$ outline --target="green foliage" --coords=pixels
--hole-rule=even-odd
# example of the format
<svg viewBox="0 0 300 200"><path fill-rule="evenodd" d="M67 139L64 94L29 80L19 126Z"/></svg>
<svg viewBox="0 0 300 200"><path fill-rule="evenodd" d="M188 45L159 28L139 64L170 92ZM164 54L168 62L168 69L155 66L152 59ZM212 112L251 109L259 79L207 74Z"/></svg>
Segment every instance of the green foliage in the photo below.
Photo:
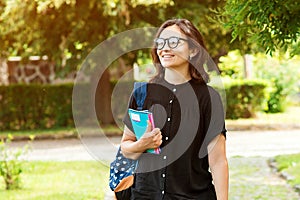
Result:
<svg viewBox="0 0 300 200"><path fill-rule="evenodd" d="M297 92L299 92L299 88L300 70L298 66L300 61L300 57L295 55L292 59L288 53L284 53L274 52L272 57L268 55L261 53L254 54L252 58L253 62L252 76L256 78L265 80L268 84L266 91L266 102L264 110L269 113L273 113L282 112L286 109L287 101L288 97L296 96ZM244 66L244 62L242 57L238 51L232 51L225 57L220 58L221 63L219 65L221 72L222 77L237 79L244 77Z"/></svg>
<svg viewBox="0 0 300 200"><path fill-rule="evenodd" d="M232 33L233 39L246 40L250 44L256 43L260 49L264 49L268 53L272 53L276 50L281 50L286 51L290 48L294 48L294 51L299 48L300 21L299 19L300 5L299 1L290 0L284 1L272 0L268 1L262 0L255 1L251 0L250 1L238 0L227 0L224 8L218 13L223 17L222 21L226 27L233 31Z"/></svg>
<svg viewBox="0 0 300 200"><path fill-rule="evenodd" d="M39 0L31 1L17 0L12 3L7 0L1 0L0 3L0 20L0 35L1 57L16 56L21 56L24 58L34 55L42 56L47 55L50 61L57 64L56 72L64 75L71 71L77 70L82 61L94 47L104 40L118 33L138 27L152 26L157 27L167 19L178 17L187 18L193 21L199 28L207 40L207 45L212 57L226 52L230 46L227 45L231 39L230 32L225 30L218 22L208 20L214 13L209 9L224 5L224 1L219 1L209 0L203 1L195 0L186 2L168 0L158 1L132 0L128 1L122 0L90 0L87 2L83 0Z"/></svg>
<svg viewBox="0 0 300 200"><path fill-rule="evenodd" d="M179 18L186 18L192 21L197 27L200 31L204 38L208 51L212 57L218 57L219 55L226 54L230 50L235 48L236 46L232 45L228 45L231 39L231 32L227 30L217 21L213 20L215 13L211 10L213 9L224 6L224 1L200 0L202 1L196 0L191 1L175 1L175 6L171 7L167 9L165 14L166 18L171 18L175 16Z"/></svg>
<svg viewBox="0 0 300 200"><path fill-rule="evenodd" d="M265 81L259 80L241 80L235 79L237 80L232 80L226 83L225 84L226 99L227 103L226 108L226 118L230 119L247 118L254 117L256 112L262 109L265 97L265 89L267 85Z"/></svg>
<svg viewBox="0 0 300 200"><path fill-rule="evenodd" d="M65 71L76 70L77 65L94 46L103 40L103 36L108 36L108 16L102 15L103 11L102 1L97 1L93 0L86 3L81 0L73 1L65 0L61 1L55 0L41 1L43 0L31 1L18 0L13 3L8 4L5 8L5 12L0 15L0 34L3 44L2 56L20 56L27 58L32 55L47 55L50 61L55 61L58 67L57 71ZM69 68L64 68L67 64Z"/></svg>
<svg viewBox="0 0 300 200"><path fill-rule="evenodd" d="M73 126L74 125L72 113L72 92L73 86L72 84L50 85L38 85L32 84L30 85L18 84L6 86L0 86L0 130L14 130L35 129L52 128ZM76 111L80 113L85 111Z"/></svg>
<svg viewBox="0 0 300 200"><path fill-rule="evenodd" d="M299 193L300 177L300 154L291 154L287 155L279 155L274 158L278 171L282 173L283 172L287 174L291 177L293 177L293 178L287 181L293 186L298 186L298 188L297 189Z"/></svg>
<svg viewBox="0 0 300 200"><path fill-rule="evenodd" d="M275 78L272 80L273 86L271 93L270 91L269 97L267 103L267 107L265 110L266 112L271 113L276 113L285 111L286 101L286 94L284 94L284 85L279 82L281 81L277 78Z"/></svg>
<svg viewBox="0 0 300 200"><path fill-rule="evenodd" d="M5 183L5 186L6 190L10 190L17 189L21 188L21 174L23 171L22 161L22 157L26 154L28 150L28 146L14 150L9 149L9 144L10 144L13 137L10 135L8 135L7 139L3 140L3 138L0 143L0 174L3 178Z"/></svg>
<svg viewBox="0 0 300 200"><path fill-rule="evenodd" d="M287 97L292 95L299 91L299 87L300 70L298 66L300 59L298 56L294 56L293 59L289 59L289 55L285 54L278 54L276 58L260 54L257 54L254 58L254 65L255 69L254 70L257 78L263 79L269 82L269 85L267 89L268 93L267 102L267 106L265 109L266 112L272 113L283 112L285 109L287 102Z"/></svg>
<svg viewBox="0 0 300 200"><path fill-rule="evenodd" d="M48 56L50 61L54 61L58 67L57 71L62 72L63 74L77 69L79 65L89 52L97 45L105 39L121 31L131 28L128 23L129 5L123 0L117 1L107 0L103 1L91 0L88 3L83 0L43 0L29 1L17 0L10 4L7 0L3 2L3 11L0 15L0 44L2 48L1 55L5 57L12 56L20 56L27 58L32 55ZM139 5L143 5L146 1L139 1L134 4L135 6ZM170 3L168 1L164 1L158 5ZM147 4L152 3L147 0Z"/></svg>
<svg viewBox="0 0 300 200"><path fill-rule="evenodd" d="M300 154L292 154L288 155L283 155L285 156L281 155L275 156L275 158L273 159L275 159L277 163L277 167L279 171L281 171L287 169L287 168L295 166L296 163L300 163Z"/></svg>
<svg viewBox="0 0 300 200"><path fill-rule="evenodd" d="M221 76L224 77L228 77L232 79L240 79L244 77L244 61L239 51L231 51L225 56L220 58L220 62L218 66L219 66L221 72Z"/></svg>

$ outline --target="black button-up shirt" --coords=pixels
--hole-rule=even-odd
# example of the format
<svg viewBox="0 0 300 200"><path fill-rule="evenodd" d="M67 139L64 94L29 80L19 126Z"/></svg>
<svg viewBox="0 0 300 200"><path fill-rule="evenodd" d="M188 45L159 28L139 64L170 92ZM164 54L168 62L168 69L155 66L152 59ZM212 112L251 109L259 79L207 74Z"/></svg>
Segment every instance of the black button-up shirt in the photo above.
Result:
<svg viewBox="0 0 300 200"><path fill-rule="evenodd" d="M161 147L162 150L160 155L145 153L140 156L134 184L132 188L132 199L153 200L165 199L180 200L194 199L209 200L217 199L212 181L212 177L209 170L207 146L214 137L221 133L226 134L223 105L219 94L211 87L203 83L199 83L193 79L185 83L177 85L173 85L162 79L162 80L148 84L147 95L143 108L153 112L155 125L161 129L163 140ZM129 116L125 114L124 121L125 125L133 131ZM136 109L135 99L132 96L129 103L129 108Z"/></svg>

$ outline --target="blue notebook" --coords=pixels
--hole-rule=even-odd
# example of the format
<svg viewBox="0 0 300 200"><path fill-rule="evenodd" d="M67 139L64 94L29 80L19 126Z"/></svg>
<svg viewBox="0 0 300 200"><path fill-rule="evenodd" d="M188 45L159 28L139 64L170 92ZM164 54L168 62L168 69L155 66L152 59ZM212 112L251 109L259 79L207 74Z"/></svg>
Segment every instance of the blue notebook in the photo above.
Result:
<svg viewBox="0 0 300 200"><path fill-rule="evenodd" d="M130 117L134 132L136 136L137 140L138 140L142 137L145 132L147 128L147 121L149 120L152 125L152 128L155 128L153 117L152 113L147 110L140 110L142 111L132 109L128 109L129 117ZM155 148L157 149L148 149L147 152L157 154L159 154L161 150L160 148Z"/></svg>

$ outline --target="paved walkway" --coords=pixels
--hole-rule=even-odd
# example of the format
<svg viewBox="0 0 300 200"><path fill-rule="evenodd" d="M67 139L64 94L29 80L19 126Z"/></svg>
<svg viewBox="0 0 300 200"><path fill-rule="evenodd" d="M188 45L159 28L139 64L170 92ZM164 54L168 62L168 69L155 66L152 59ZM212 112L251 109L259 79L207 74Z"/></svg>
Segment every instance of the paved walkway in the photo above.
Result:
<svg viewBox="0 0 300 200"><path fill-rule="evenodd" d="M272 157L278 155L284 154L299 153L300 151L300 147L299 143L300 139L300 130L282 130L280 131L245 131L237 132L233 131L228 133L227 142L227 153L228 157L237 156L253 156Z"/></svg>
<svg viewBox="0 0 300 200"><path fill-rule="evenodd" d="M228 132L227 139L227 154L230 163L237 164L236 158L237 156L250 157L253 163L253 157L260 157L257 161L261 162L262 167L266 167L266 160L270 157L281 154L300 153L300 147L299 143L300 139L300 130L282 130L280 131L234 131ZM31 144L32 149L28 155L28 160L57 160L61 161L80 160L100 160L111 161L114 157L121 138L119 137L112 137L108 138L104 137L85 137L80 140L76 139L45 140L35 141ZM19 147L27 144L24 141L12 142L12 147ZM263 172L265 177L267 177L271 174L267 171ZM106 200L112 199L109 192L106 198ZM279 183L281 179L277 178ZM245 163L246 159L242 161Z"/></svg>
<svg viewBox="0 0 300 200"><path fill-rule="evenodd" d="M74 138L70 139L48 140L37 140L31 143L32 149L28 156L28 160L57 160L61 161L78 160L94 160L92 159L111 161L114 157L116 150L122 137L86 137L80 140ZM253 156L272 157L276 155L296 153L300 152L300 147L299 143L300 139L300 130L289 130L285 131L232 131L227 134L227 157L242 156L246 157ZM24 146L28 142L22 141L12 142L12 147L17 147Z"/></svg>

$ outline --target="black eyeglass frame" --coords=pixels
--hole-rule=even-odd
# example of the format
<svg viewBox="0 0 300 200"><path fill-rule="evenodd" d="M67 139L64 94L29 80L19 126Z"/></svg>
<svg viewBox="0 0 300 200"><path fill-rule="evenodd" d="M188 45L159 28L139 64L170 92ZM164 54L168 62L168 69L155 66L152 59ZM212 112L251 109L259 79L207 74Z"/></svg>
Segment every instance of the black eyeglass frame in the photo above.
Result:
<svg viewBox="0 0 300 200"><path fill-rule="evenodd" d="M170 37L165 39L166 38L158 38L154 39L154 45L157 50L161 50L165 47L166 43L166 40L170 49L174 49L179 45L179 41L182 40L182 41L186 41L186 42L190 40L184 38L173 36ZM177 43L176 45L171 47L170 44L170 39L174 39L173 38L177 39ZM161 48L156 47L158 46L157 44L157 40L163 40L164 42Z"/></svg>

